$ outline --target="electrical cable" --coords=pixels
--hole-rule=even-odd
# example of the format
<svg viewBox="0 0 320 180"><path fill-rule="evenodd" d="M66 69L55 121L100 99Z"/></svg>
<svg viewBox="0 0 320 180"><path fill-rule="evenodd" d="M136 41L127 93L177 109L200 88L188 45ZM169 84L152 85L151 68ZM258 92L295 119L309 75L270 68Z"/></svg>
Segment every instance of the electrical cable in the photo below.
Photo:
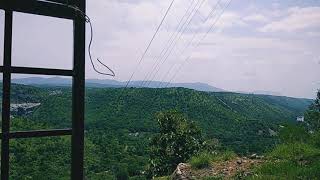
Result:
<svg viewBox="0 0 320 180"><path fill-rule="evenodd" d="M89 24L90 28L90 39L88 47L88 52L90 60L90 61L95 72L97 72L99 74L109 76L115 77L115 73L112 69L97 58L96 60L103 66L107 68L111 73L107 73L99 71L95 66L95 64L94 64L91 52L91 48L93 40L93 26L90 17L77 7L73 5L70 5L68 1L66 6L73 9L76 13L77 11L85 21L85 22Z"/></svg>
<svg viewBox="0 0 320 180"><path fill-rule="evenodd" d="M208 30L196 45L195 47L194 45L194 49L196 49L206 37L212 30L215 25L221 17L225 11L230 5L232 1L233 0L229 0L229 2L227 4L222 10L221 14L219 16L213 23ZM172 82L175 77L179 72L180 71L181 71L183 65L182 64L181 68L180 68L176 71L174 75L170 80L165 87L165 88L169 86L168 85ZM189 57L184 60L184 61L188 61L191 57L191 54Z"/></svg>
<svg viewBox="0 0 320 180"><path fill-rule="evenodd" d="M188 49L194 40L196 36L199 32L201 28L198 28L197 31L193 32L193 35L191 39L188 43L183 49L184 50L180 51L178 59L180 59L180 58L184 53L186 49ZM204 23L213 15L221 1L222 0L218 0L214 7L212 9L207 17L205 17L203 21ZM158 88L160 88L162 84L173 68L177 63L173 65L172 65L164 75L164 76L160 82L159 81Z"/></svg>
<svg viewBox="0 0 320 180"><path fill-rule="evenodd" d="M157 58L153 58L154 62L152 66L152 67L156 66L157 62L158 62L160 57L162 57L163 54L168 47L165 47L175 38L173 38L176 33L180 31L180 26L182 22L185 18L195 1L196 0L192 0L192 1L188 7L186 11L182 17L179 21L178 25L177 26L173 32L172 32L170 37L166 42L160 53L160 54ZM148 82L147 81L147 80L152 73L152 70L148 72L144 78L140 86L143 87L144 83ZM199 0L198 1L199 3Z"/></svg>
<svg viewBox="0 0 320 180"><path fill-rule="evenodd" d="M181 40L182 36L188 28L188 27L192 21L195 16L195 15L201 7L205 1L206 0L202 0L200 4L196 4L199 5L196 9L195 7L192 12L185 23L184 23L182 31L183 32L179 31L180 32L176 35L179 35L178 39L172 42L168 48L166 52L168 52L169 49L169 53L164 58L160 59L160 60L156 66L155 68L154 66L153 72L155 69L155 72L152 77L148 84L147 85L148 88L152 81L153 81L160 70L160 66L166 62L168 58L172 53L177 43L177 42ZM170 46L171 46L172 46L171 49Z"/></svg>
<svg viewBox="0 0 320 180"><path fill-rule="evenodd" d="M152 72L156 71L155 72L152 76L151 81L150 79L146 87L149 87L152 81L153 81L160 70L161 65L162 65L166 62L168 58L172 53L178 41L180 41L184 32L185 32L188 27L190 23L193 19L194 18L196 13L202 5L203 4L205 0L202 0L200 4L200 6L198 6L200 1L198 1L198 2L189 15L187 19L182 26L179 31L176 35L174 39L166 49L164 58L160 58L160 59L156 65L153 69ZM176 39L177 38L179 39Z"/></svg>
<svg viewBox="0 0 320 180"><path fill-rule="evenodd" d="M162 19L151 39L148 45L142 55L135 69L131 75L129 79L126 84L125 88L127 88L132 80L132 79L134 75L138 69L139 66L143 60L150 47L159 31L162 25L170 10L175 0L172 0L171 3L167 9L165 14Z"/></svg>

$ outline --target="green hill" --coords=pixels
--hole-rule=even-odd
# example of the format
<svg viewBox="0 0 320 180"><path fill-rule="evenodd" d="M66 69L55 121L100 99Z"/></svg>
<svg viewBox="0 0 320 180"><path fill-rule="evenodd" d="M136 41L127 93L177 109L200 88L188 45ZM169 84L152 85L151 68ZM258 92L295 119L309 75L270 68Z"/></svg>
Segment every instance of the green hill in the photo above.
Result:
<svg viewBox="0 0 320 180"><path fill-rule="evenodd" d="M86 126L88 131L94 130L111 131L125 130L129 133L156 133L155 122L153 119L155 113L163 110L176 109L182 112L197 123L204 131L209 138L217 138L224 144L241 153L250 152L260 152L264 151L266 147L270 145L272 138L269 134L270 131L277 131L279 124L290 122L294 122L296 117L302 114L311 102L310 100L285 97L281 97L261 95L252 95L222 92L218 93L209 93L180 88L164 89L135 89L87 89L86 104ZM71 95L69 90L60 95L48 98L38 110L33 114L32 119L44 121L43 120L56 127L70 126L71 108ZM261 147L254 143L257 140L266 144Z"/></svg>
<svg viewBox="0 0 320 180"><path fill-rule="evenodd" d="M202 129L207 139L218 139L223 148L231 149L240 154L254 153L262 153L276 143L277 139L275 135L279 128L279 125L294 122L296 117L302 114L312 101L307 99L259 95L253 95L223 92L200 92L193 90L181 88L157 89L138 88L120 89L109 88L103 89L87 88L86 93L86 133L87 143L97 156L89 156L86 162L90 164L87 174L93 177L95 175L101 177L111 174L119 169L126 169L130 176L140 176L147 167L149 138L157 132L156 123L154 119L154 113L165 110L175 109L183 113L198 124ZM19 126L15 127L16 118L13 119L13 129L19 130L29 128L34 129L39 125L51 128L65 128L71 126L71 88L48 88L44 89L27 86L15 85L13 99L18 102L41 102L41 105L30 115L19 117ZM30 127L22 125L29 122L37 124ZM25 144L26 148L34 148L30 144ZM22 121L21 118L29 120ZM66 142L64 139L59 141Z"/></svg>

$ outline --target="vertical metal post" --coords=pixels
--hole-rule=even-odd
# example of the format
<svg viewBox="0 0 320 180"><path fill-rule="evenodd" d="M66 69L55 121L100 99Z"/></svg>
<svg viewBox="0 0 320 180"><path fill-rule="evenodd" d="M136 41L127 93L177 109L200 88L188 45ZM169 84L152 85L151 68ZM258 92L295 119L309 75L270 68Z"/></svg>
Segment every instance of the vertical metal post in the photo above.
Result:
<svg viewBox="0 0 320 180"><path fill-rule="evenodd" d="M83 173L84 165L84 107L85 85L85 21L84 17L78 16L74 21L74 54L73 71L74 71L72 92L72 155L72 159L71 180L84 180L84 171ZM78 0L74 1L76 6L83 12L85 13L85 0Z"/></svg>
<svg viewBox="0 0 320 180"><path fill-rule="evenodd" d="M8 180L9 178L9 143L10 121L10 98L11 76L10 69L11 65L12 43L12 26L13 12L6 9L5 14L5 18L4 41L4 50L3 63L4 67L3 76L3 86L2 109L2 135L1 158L1 179L4 180Z"/></svg>

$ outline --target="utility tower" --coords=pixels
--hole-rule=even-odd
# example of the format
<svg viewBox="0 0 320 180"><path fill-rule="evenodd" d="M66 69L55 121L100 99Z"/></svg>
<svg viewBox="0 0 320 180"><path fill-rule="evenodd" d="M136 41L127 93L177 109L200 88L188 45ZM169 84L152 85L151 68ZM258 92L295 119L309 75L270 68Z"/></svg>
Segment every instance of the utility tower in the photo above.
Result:
<svg viewBox="0 0 320 180"><path fill-rule="evenodd" d="M84 98L85 76L85 19L83 16L85 13L85 0L0 0L0 9L5 10L4 35L4 51L3 66L0 66L0 71L3 75L2 117L1 148L1 180L9 180L9 152L10 154L9 142L11 139L26 138L37 138L55 136L71 136L72 141L71 156L72 163L71 168L71 180L80 180L84 179L83 168L84 146ZM43 75L66 76L72 77L72 129L66 129L42 130L30 131L26 131L10 132L10 100L11 74L30 74ZM12 49L12 24L14 12L18 12L59 18L73 20L73 39L74 43L73 56L73 69L54 69L31 67L17 67L11 65Z"/></svg>

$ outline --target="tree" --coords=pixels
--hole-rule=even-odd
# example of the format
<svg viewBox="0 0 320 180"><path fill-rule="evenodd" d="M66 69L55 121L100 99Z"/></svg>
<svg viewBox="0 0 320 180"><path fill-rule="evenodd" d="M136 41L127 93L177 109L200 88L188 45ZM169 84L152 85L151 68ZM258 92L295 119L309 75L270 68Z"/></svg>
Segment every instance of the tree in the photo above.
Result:
<svg viewBox="0 0 320 180"><path fill-rule="evenodd" d="M181 114L176 111L167 111L159 113L156 117L159 127L159 133L153 137L150 146L150 170L149 172L150 176L159 176L166 175L172 172L176 167L178 163L185 162L195 154L199 152L203 144L203 140L201 130L196 126L194 122L189 121Z"/></svg>
<svg viewBox="0 0 320 180"><path fill-rule="evenodd" d="M319 113L320 111L320 90L318 90L317 95L317 97L314 103L315 106Z"/></svg>
<svg viewBox="0 0 320 180"><path fill-rule="evenodd" d="M297 125L288 125L288 126L281 129L279 133L279 138L282 144L288 143L294 143L296 142L303 143L310 140L310 134L306 131L305 127Z"/></svg>
<svg viewBox="0 0 320 180"><path fill-rule="evenodd" d="M306 111L305 115L305 119L308 124L309 124L311 129L315 131L316 131L320 130L320 90L318 90L316 99L315 100L311 105L307 111Z"/></svg>

